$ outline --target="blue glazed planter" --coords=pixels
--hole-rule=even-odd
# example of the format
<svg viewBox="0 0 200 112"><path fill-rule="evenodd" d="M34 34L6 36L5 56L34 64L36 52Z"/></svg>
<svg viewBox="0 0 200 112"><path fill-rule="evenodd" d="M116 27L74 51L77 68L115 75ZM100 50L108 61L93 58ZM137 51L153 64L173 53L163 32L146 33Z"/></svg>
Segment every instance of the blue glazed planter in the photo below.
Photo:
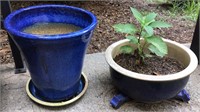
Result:
<svg viewBox="0 0 200 112"><path fill-rule="evenodd" d="M66 100L80 92L82 88L81 78L81 74L85 53L93 31L97 23L96 17L90 12L79 8L63 5L41 5L39 6L34 6L18 10L10 14L5 20L4 24L6 29L12 37L15 42L19 48L25 59L26 64L30 72L31 78L35 88L34 93L43 100L48 101L55 101ZM72 24L81 27L82 29L78 31L66 34L50 35L38 35L30 34L22 32L24 28L25 28L36 23L43 23L41 22L65 23Z"/></svg>
<svg viewBox="0 0 200 112"><path fill-rule="evenodd" d="M140 80L128 77L123 75L116 71L112 68L110 68L111 78L112 76L113 82L113 83L120 91L136 101L143 102L154 102L172 98L174 97L184 88L188 81L189 77L189 76L186 77L178 80L172 81L163 81L165 82L159 81L150 81Z"/></svg>
<svg viewBox="0 0 200 112"><path fill-rule="evenodd" d="M166 43L168 47L168 56L176 59L181 62L182 62L185 67L185 69L177 73L164 75L157 76L145 74L142 74L130 71L120 66L115 62L113 58L119 54L121 53L120 48L122 46L126 45L130 45L134 48L137 46L132 44L128 41L130 40L125 39L112 44L107 48L106 53L106 59L110 67L110 72L113 83L118 90L122 93L126 95L136 101L141 102L155 102L164 100L169 99L174 97L185 87L187 83L191 73L195 70L198 64L197 58L196 56L191 50L184 46L176 42L164 39L163 39ZM148 51L147 48L145 51L149 52ZM143 40L140 41L143 42Z"/></svg>

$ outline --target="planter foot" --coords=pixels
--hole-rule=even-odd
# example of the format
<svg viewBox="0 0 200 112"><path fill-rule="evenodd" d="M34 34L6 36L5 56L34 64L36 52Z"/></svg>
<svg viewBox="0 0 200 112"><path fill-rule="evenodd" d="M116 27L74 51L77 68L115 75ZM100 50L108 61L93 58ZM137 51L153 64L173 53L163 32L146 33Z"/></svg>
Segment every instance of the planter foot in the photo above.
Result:
<svg viewBox="0 0 200 112"><path fill-rule="evenodd" d="M82 72L81 78L83 85L82 91L72 98L68 100L65 101L65 100L53 102L44 101L39 98L37 97L39 96L35 96L34 91L35 93L34 89L32 92L31 89L33 87L31 79L28 80L26 86L26 91L30 99L39 104L46 106L54 107L63 106L70 104L76 101L82 97L86 91L88 86L88 80L85 74L83 73Z"/></svg>
<svg viewBox="0 0 200 112"><path fill-rule="evenodd" d="M190 96L188 92L184 89L180 91L175 97L175 98L184 102L187 102L188 103L190 99Z"/></svg>
<svg viewBox="0 0 200 112"><path fill-rule="evenodd" d="M111 106L116 109L120 108L123 104L132 99L130 99L130 98L125 95L124 95L120 93L116 95L110 100L110 102ZM180 91L174 98L178 100L180 100L184 102L188 103L190 99L190 96L188 92L184 89Z"/></svg>
<svg viewBox="0 0 200 112"><path fill-rule="evenodd" d="M122 105L131 99L126 96L122 94L117 94L119 95L115 95L110 101L110 105L111 104L113 108L117 109Z"/></svg>

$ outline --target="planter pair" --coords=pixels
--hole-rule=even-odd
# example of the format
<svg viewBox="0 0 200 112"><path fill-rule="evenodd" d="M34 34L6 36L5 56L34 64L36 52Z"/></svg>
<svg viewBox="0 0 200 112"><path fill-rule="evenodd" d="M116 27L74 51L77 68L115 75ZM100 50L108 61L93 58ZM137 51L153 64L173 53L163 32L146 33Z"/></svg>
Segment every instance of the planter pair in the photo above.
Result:
<svg viewBox="0 0 200 112"><path fill-rule="evenodd" d="M31 99L41 104L51 106L58 106L65 105L74 101L81 97L86 90L88 83L86 76L82 72L83 62L87 47L94 29L97 23L96 17L90 12L79 8L62 5L42 5L40 6L34 6L18 10L10 14L6 19L4 23L6 30L8 31L12 38L19 48L25 59L26 65L30 72L31 78L27 84L27 93ZM178 43L166 40L169 51L169 55L183 62L186 69L178 73L164 76L151 76L132 72L125 69L116 64L113 59L119 53L119 49L121 45L129 44L128 40L122 40L111 45L106 51L106 57L107 61L110 66L111 76L114 82L114 84L121 92L138 101L147 102L158 101L174 97L178 92L184 88L189 78L189 76L197 66L197 59L193 52ZM81 27L81 30L66 34L50 35L36 35L22 32L24 28L25 28L36 23L53 23L63 23L72 24Z"/></svg>

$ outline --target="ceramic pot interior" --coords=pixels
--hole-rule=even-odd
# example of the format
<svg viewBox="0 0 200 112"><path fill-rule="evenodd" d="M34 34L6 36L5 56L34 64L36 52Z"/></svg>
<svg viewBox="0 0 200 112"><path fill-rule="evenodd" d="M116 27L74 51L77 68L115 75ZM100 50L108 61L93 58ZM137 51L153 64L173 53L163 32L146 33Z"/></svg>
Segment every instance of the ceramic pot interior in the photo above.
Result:
<svg viewBox="0 0 200 112"><path fill-rule="evenodd" d="M27 27L32 25L36 23L49 23L47 22L56 23L61 23L72 24L80 27L84 29L88 27L89 26L93 25L93 28L96 24L96 19L93 14L92 14L89 12L82 9L69 6L61 5L42 5L40 6L34 6L23 9L21 9L11 14L6 20L5 26L8 28L12 27L10 33L17 33L23 33L22 31Z"/></svg>
<svg viewBox="0 0 200 112"><path fill-rule="evenodd" d="M168 49L168 53L167 56L172 57L176 59L180 62L183 63L183 64L185 68L189 65L190 61L190 57L187 52L183 50L183 49L177 46L175 46L175 45L168 42L166 42L167 44ZM113 58L114 58L119 54L121 53L120 48L121 47L125 45L129 45L136 49L137 47L136 45L132 44L127 41L128 42L125 42L115 47L112 51L112 53L111 53ZM150 52L147 48L143 50L145 51L144 52L148 53ZM144 43L142 40L141 42L142 46Z"/></svg>

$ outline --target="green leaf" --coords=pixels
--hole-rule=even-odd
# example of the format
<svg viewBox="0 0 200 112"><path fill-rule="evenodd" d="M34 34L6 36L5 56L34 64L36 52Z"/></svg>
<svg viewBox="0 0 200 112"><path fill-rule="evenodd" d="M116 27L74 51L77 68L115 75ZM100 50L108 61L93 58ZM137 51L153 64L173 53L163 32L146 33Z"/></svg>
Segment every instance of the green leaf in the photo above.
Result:
<svg viewBox="0 0 200 112"><path fill-rule="evenodd" d="M162 53L163 54L167 54L168 51L166 43L159 37L152 36L147 38L146 37L146 41L156 47L156 49L161 53L156 53L155 51L157 51L153 48L150 49L153 49L155 53L157 54L155 55Z"/></svg>
<svg viewBox="0 0 200 112"><path fill-rule="evenodd" d="M166 28L171 27L173 26L165 22L159 21L155 21L151 23L150 26L154 28Z"/></svg>
<svg viewBox="0 0 200 112"><path fill-rule="evenodd" d="M165 54L159 51L158 48L153 45L150 45L148 48L151 52L156 54L156 55L161 57L165 56Z"/></svg>
<svg viewBox="0 0 200 112"><path fill-rule="evenodd" d="M131 7L132 14L133 14L137 21L139 21L141 24L143 20L143 17L141 13L136 9Z"/></svg>
<svg viewBox="0 0 200 112"><path fill-rule="evenodd" d="M145 26L144 28L148 34L148 36L152 36L154 32L153 33L153 28L150 26Z"/></svg>
<svg viewBox="0 0 200 112"><path fill-rule="evenodd" d="M136 29L134 25L132 24L115 24L113 27L116 32L125 33L130 34L134 34L136 31Z"/></svg>
<svg viewBox="0 0 200 112"><path fill-rule="evenodd" d="M129 39L131 43L138 44L138 39L134 36L126 36L126 39Z"/></svg>
<svg viewBox="0 0 200 112"><path fill-rule="evenodd" d="M146 38L151 36L145 31L142 31L141 35L142 35L143 38Z"/></svg>
<svg viewBox="0 0 200 112"><path fill-rule="evenodd" d="M149 54L144 54L145 57L153 57L153 55Z"/></svg>
<svg viewBox="0 0 200 112"><path fill-rule="evenodd" d="M122 46L120 49L122 53L131 54L133 52L133 48L131 46L127 45L126 46Z"/></svg>
<svg viewBox="0 0 200 112"><path fill-rule="evenodd" d="M149 13L145 18L145 24L148 25L152 22L156 21L155 20L155 17L158 15L155 13Z"/></svg>

